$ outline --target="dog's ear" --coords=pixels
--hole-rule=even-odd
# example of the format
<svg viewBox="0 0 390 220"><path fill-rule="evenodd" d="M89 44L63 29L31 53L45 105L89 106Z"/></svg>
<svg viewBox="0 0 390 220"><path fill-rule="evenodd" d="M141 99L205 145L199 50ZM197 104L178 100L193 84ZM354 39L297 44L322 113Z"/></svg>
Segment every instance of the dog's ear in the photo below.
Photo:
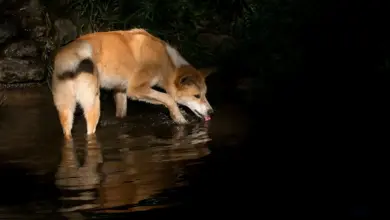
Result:
<svg viewBox="0 0 390 220"><path fill-rule="evenodd" d="M216 72L217 70L217 68L215 67L211 67L209 68L200 68L199 71L203 76L205 78L206 78L212 73Z"/></svg>
<svg viewBox="0 0 390 220"><path fill-rule="evenodd" d="M190 75L183 75L179 80L180 85L191 85L195 84L195 81L194 76Z"/></svg>

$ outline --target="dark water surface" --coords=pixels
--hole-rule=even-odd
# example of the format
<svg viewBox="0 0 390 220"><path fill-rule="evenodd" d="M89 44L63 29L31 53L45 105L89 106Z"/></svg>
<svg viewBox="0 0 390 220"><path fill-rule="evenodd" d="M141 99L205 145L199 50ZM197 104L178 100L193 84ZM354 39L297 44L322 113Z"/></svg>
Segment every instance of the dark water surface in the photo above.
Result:
<svg viewBox="0 0 390 220"><path fill-rule="evenodd" d="M378 191L377 185L384 182L377 173L379 168L385 166L377 164L381 155L377 152L379 142L357 124L362 122L349 117L340 110L333 113L315 111L323 108L304 96L306 91L285 100L274 98L271 109L268 105L245 104L228 93L221 93L211 101L216 111L212 120L207 123L199 121L190 114L186 116L192 122L185 126L172 125L165 108L132 101L128 103L128 116L123 119L115 119L112 98L103 98L102 115L96 136L86 138L84 118L79 110L76 115L72 141L64 142L58 119L47 87L38 89L6 90L6 104L0 107L0 219L121 219L157 217L202 218L212 213L222 218L237 214L244 219L257 216L310 217L339 216L366 217L372 214L379 203L375 197L384 193Z"/></svg>
<svg viewBox="0 0 390 220"><path fill-rule="evenodd" d="M181 207L177 210L184 210L183 204L192 204L196 200L211 205L214 197L209 193L235 194L235 192L213 190L225 187L211 181L223 173L231 173L226 186L239 180L241 174L231 168L237 166L233 164L221 172L223 163L214 166L204 165L210 159L213 142L215 151L229 150L243 139L247 132L248 116L236 105L225 105L215 106L217 113L209 123L199 121L191 115L192 123L186 126L178 126L172 125L166 109L141 103L129 102L128 117L116 120L112 101L103 102L101 120L95 137L85 137L85 123L80 111L77 112L72 141L64 141L58 119L47 88L12 90L6 91L7 101L0 109L0 218L53 219L82 219L90 217L106 217L112 215L170 207Z"/></svg>

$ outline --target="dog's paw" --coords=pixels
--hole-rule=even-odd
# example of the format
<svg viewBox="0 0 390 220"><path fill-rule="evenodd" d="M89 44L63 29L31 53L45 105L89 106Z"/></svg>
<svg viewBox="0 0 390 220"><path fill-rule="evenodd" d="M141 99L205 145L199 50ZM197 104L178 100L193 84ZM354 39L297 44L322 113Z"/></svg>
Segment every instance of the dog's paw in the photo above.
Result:
<svg viewBox="0 0 390 220"><path fill-rule="evenodd" d="M116 117L120 119L124 118L127 114L127 112L123 110L117 110L116 113Z"/></svg>
<svg viewBox="0 0 390 220"><path fill-rule="evenodd" d="M72 140L73 138L71 134L69 133L65 133L64 136L64 140L67 141L67 142Z"/></svg>
<svg viewBox="0 0 390 220"><path fill-rule="evenodd" d="M174 118L175 123L183 125L184 124L188 124L188 121L183 117L185 116L181 115Z"/></svg>

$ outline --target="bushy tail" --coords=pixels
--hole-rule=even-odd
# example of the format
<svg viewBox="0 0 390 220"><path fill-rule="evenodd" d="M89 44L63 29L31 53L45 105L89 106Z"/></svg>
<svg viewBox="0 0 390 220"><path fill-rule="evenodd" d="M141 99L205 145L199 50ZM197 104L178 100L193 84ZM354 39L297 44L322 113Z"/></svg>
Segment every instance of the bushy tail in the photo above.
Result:
<svg viewBox="0 0 390 220"><path fill-rule="evenodd" d="M68 78L72 78L76 76L81 72L85 72L93 74L94 72L94 64L92 59L93 49L91 45L86 41L79 40L71 43L67 45L63 48L61 50L57 55L54 62L54 75L60 79Z"/></svg>

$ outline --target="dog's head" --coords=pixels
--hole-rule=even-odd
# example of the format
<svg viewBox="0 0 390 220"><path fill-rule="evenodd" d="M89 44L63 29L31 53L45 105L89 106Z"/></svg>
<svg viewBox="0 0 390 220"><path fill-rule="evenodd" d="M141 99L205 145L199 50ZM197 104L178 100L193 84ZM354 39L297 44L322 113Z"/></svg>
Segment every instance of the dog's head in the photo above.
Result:
<svg viewBox="0 0 390 220"><path fill-rule="evenodd" d="M176 91L176 102L182 105L186 106L193 111L195 115L206 120L210 120L210 115L213 111L213 109L206 98L207 88L206 81L206 77L215 69L200 69L198 70L193 67L188 65L189 66L184 66L177 69L177 77L175 81Z"/></svg>

